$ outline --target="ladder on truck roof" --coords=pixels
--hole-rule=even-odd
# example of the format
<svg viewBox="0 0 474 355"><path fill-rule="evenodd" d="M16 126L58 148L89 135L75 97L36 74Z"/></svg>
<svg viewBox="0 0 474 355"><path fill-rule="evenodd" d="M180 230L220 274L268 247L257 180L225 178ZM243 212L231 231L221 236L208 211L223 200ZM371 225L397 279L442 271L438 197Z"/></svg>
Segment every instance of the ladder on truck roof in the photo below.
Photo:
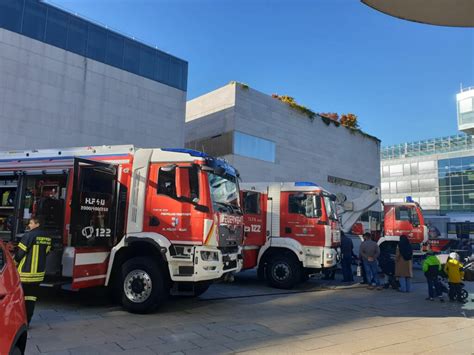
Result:
<svg viewBox="0 0 474 355"><path fill-rule="evenodd" d="M116 145L108 146L105 145L101 146L75 147L47 149L4 151L0 151L0 162L19 161L38 159L48 159L59 158L64 159L78 157L107 156L120 155L126 155L132 153L136 148L132 145Z"/></svg>

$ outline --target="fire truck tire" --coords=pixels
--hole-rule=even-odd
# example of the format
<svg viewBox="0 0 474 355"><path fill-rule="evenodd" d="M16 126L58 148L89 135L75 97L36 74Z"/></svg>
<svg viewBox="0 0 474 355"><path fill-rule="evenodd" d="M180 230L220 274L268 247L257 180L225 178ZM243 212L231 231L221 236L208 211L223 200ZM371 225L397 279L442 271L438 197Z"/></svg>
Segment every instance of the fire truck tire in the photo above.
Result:
<svg viewBox="0 0 474 355"><path fill-rule="evenodd" d="M287 253L285 254L281 254L275 255L270 258L266 267L266 278L268 283L271 287L283 289L290 289L300 282L302 277L302 267L299 261L292 254Z"/></svg>
<svg viewBox="0 0 474 355"><path fill-rule="evenodd" d="M159 267L151 257L136 257L127 261L122 265L121 290L121 294L122 306L128 311L132 313L149 313L153 311L166 300L168 293L165 288L165 283L163 275Z"/></svg>

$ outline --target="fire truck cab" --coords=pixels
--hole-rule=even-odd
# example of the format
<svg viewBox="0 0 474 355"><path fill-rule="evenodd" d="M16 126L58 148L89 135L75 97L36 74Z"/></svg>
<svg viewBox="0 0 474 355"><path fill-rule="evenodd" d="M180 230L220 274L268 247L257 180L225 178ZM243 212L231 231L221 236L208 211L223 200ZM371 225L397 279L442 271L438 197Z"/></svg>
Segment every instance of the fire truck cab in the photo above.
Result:
<svg viewBox="0 0 474 355"><path fill-rule="evenodd" d="M91 147L8 152L0 153L0 238L7 240L18 240L22 235L30 217L41 215L45 221L43 228L54 239L52 251L48 257L45 284L75 290L97 286L109 286L118 294L124 307L129 311L146 313L161 305L169 293L197 295L203 293L213 281L228 273L240 270L242 262L240 257L243 232L243 217L241 212L237 171L224 161L193 150L177 149L141 149L130 146L101 146Z"/></svg>
<svg viewBox="0 0 474 355"><path fill-rule="evenodd" d="M338 256L338 248L340 241L340 231L334 203L335 197L331 194L312 182L276 182L274 183L248 183L242 184L242 197L244 212L245 231L243 253L244 264L242 269L249 269L257 267L259 279L266 279L270 286L278 288L291 288L301 281L305 280L309 274L336 267Z"/></svg>
<svg viewBox="0 0 474 355"><path fill-rule="evenodd" d="M373 188L363 192L359 197L347 202L346 196L340 194L338 197L338 214L340 217L342 230L346 233L350 233L358 236L362 241L362 235L365 231L371 233L376 239L381 249L393 255L401 235L407 236L416 253L420 253L422 244L427 242L428 238L428 229L424 221L423 213L420 206L415 202L383 203L380 199L379 189ZM381 215L381 219L374 221L370 219L366 222L360 222L361 216L369 210L373 206L383 206L383 212Z"/></svg>

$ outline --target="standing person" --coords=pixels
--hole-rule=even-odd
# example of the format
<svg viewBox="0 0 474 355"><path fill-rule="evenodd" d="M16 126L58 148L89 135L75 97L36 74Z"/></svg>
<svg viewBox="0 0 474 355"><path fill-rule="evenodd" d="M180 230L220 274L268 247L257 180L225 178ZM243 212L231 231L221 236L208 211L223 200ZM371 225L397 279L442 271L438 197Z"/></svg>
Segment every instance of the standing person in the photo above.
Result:
<svg viewBox="0 0 474 355"><path fill-rule="evenodd" d="M449 257L444 268L444 270L448 276L449 290L449 297L450 301L458 300L458 302L465 303L462 299L461 294L462 287L461 283L464 276L464 272L462 271L463 265L459 260L459 256L456 252L449 253Z"/></svg>
<svg viewBox="0 0 474 355"><path fill-rule="evenodd" d="M366 273L368 284L369 284L368 289L372 289L377 288L377 290L381 290L380 281L378 275L378 264L377 259L380 254L380 250L378 244L371 239L371 234L367 232L368 233L364 233L364 240L360 246L359 256L363 263Z"/></svg>
<svg viewBox="0 0 474 355"><path fill-rule="evenodd" d="M411 292L411 278L413 277L412 262L413 252L412 247L406 235L401 235L396 251L395 262L395 276L399 278L400 287L399 290L401 292Z"/></svg>
<svg viewBox="0 0 474 355"><path fill-rule="evenodd" d="M15 256L15 260L18 264L18 269L24 292L28 323L29 324L33 315L38 292L39 284L44 280L46 265L46 257L51 248L51 238L41 228L43 220L38 217L32 217L29 222L29 231L25 233L20 242Z"/></svg>
<svg viewBox="0 0 474 355"><path fill-rule="evenodd" d="M351 239L345 235L345 233L341 231L341 250L342 258L341 263L343 278L343 282L350 282L354 281L353 277L352 266L352 258L356 256L353 251L353 243Z"/></svg>
<svg viewBox="0 0 474 355"><path fill-rule="evenodd" d="M428 288L428 296L427 300L433 301L436 296L438 296L441 302L444 302L443 295L441 290L441 286L438 279L439 274L442 269L439 259L435 256L433 251L429 250L427 253L427 257L424 261L422 267L425 276L427 280Z"/></svg>

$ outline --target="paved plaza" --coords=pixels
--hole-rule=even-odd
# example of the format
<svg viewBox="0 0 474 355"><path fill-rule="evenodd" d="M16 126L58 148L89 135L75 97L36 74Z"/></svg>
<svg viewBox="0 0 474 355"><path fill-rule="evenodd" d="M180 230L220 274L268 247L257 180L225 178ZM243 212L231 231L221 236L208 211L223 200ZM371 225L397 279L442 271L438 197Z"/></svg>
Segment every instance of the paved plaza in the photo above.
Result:
<svg viewBox="0 0 474 355"><path fill-rule="evenodd" d="M269 288L257 281L254 272L243 273L231 284L217 284L199 298L171 298L164 307L154 314L144 315L129 314L109 302L103 291L99 290L76 293L57 293L51 290L43 293L33 320L28 341L27 354L223 354L236 353L240 354L359 353L415 353L474 354L474 308L472 283L466 285L471 293L466 305L425 301L426 289L421 273L417 271L413 293L403 294L393 290L369 290L358 284L343 287L341 283L313 279L296 290L284 291Z"/></svg>

